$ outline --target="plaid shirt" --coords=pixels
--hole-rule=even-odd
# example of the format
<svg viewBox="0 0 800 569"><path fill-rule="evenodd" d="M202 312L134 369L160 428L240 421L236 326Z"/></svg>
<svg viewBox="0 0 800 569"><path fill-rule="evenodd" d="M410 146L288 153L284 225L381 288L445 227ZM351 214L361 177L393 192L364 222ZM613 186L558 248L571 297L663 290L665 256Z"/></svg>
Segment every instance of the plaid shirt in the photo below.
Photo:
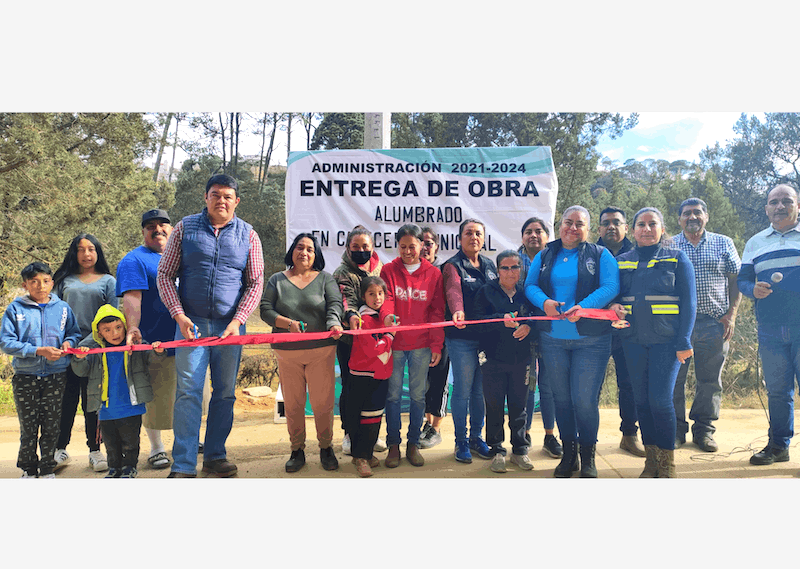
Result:
<svg viewBox="0 0 800 569"><path fill-rule="evenodd" d="M687 240L683 232L673 238L675 247L685 252L694 266L697 286L697 313L708 315L718 320L728 312L729 308L728 274L738 275L741 268L741 261L732 240L727 236L705 231L697 247Z"/></svg>
<svg viewBox="0 0 800 569"><path fill-rule="evenodd" d="M184 314L179 295L175 282L180 266L182 254L183 221L179 221L175 226L169 238L158 267L157 285L162 301L173 318L179 314ZM233 318L244 324L260 302L263 291L264 281L263 273L264 269L262 245L256 231L251 229L249 239L249 252L243 276L244 290ZM219 229L214 228L215 235L219 234Z"/></svg>

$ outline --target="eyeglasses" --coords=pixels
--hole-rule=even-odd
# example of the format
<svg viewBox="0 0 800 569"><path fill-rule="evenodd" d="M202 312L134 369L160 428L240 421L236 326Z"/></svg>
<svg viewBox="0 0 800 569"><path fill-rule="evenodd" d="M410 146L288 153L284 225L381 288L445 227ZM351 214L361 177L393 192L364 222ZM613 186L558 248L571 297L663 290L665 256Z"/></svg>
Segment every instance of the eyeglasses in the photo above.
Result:
<svg viewBox="0 0 800 569"><path fill-rule="evenodd" d="M511 266L500 266L499 269L502 270L519 270L521 269L521 265L513 265Z"/></svg>

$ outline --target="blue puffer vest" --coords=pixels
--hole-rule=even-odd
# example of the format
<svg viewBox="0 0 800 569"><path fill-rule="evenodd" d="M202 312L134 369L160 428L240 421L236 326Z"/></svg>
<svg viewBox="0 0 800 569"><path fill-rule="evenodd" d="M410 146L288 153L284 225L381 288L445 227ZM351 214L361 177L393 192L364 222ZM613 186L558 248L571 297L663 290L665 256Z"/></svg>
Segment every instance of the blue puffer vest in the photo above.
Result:
<svg viewBox="0 0 800 569"><path fill-rule="evenodd" d="M605 248L594 243L583 242L578 247L578 279L575 297L577 306L585 298L594 292L600 285L600 256ZM551 274L555 259L562 247L562 243L560 239L549 243L541 253L541 268L537 284L549 298L553 298L553 291L551 281ZM582 336L596 336L611 333L613 327L606 321L582 318L576 323L577 331ZM551 321L538 321L537 326L540 331L551 332ZM535 307L534 315L545 315L544 311Z"/></svg>
<svg viewBox="0 0 800 569"><path fill-rule="evenodd" d="M183 218L182 256L179 272L179 292L183 309L190 318L194 316L210 319L232 319L243 292L243 276L249 254L249 238L252 226L235 216L228 224L221 228L216 236L207 214L207 208L200 213Z"/></svg>
<svg viewBox="0 0 800 569"><path fill-rule="evenodd" d="M629 328L620 330L620 338L640 344L661 344L673 341L679 325L680 311L679 298L675 289L678 250L658 247L650 260L640 260L639 250L634 249L617 257L620 274L620 302L629 312L626 318L631 324Z"/></svg>

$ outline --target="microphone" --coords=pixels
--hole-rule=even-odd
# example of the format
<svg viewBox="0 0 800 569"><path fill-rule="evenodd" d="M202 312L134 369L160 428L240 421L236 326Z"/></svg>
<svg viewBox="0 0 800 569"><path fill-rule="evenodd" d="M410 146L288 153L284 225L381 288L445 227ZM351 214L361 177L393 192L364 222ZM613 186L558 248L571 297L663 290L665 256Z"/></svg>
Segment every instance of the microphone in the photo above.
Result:
<svg viewBox="0 0 800 569"><path fill-rule="evenodd" d="M772 282L776 284L781 282L783 279L784 275L780 272L775 272L770 277Z"/></svg>

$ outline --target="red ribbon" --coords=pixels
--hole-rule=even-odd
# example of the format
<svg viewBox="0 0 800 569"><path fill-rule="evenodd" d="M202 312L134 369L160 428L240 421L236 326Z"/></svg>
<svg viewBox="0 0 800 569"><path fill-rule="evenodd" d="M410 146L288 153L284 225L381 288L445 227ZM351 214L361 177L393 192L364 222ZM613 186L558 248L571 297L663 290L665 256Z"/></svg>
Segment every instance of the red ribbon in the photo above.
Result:
<svg viewBox="0 0 800 569"><path fill-rule="evenodd" d="M163 342L159 346L165 349L176 348L230 345L271 344L279 343L328 339L332 337L335 332L328 331L324 332L280 333L251 334L234 336L229 336L223 339L217 336L203 337L191 340L179 340ZM355 336L366 334L395 333L405 331L419 331L431 328L441 328L455 325L453 321L447 321L408 325L402 325L373 329L343 330L343 334ZM153 349L151 344L137 344L132 346L125 345L102 348L94 348L84 352L76 348L69 348L64 351L68 354L93 354L107 352L132 351L141 351ZM585 309L581 308L574 312L573 316L598 320L615 321L619 320L615 312L609 309ZM565 320L564 315L554 317L544 316L534 316L463 321L459 324L468 325L514 321L539 320Z"/></svg>

